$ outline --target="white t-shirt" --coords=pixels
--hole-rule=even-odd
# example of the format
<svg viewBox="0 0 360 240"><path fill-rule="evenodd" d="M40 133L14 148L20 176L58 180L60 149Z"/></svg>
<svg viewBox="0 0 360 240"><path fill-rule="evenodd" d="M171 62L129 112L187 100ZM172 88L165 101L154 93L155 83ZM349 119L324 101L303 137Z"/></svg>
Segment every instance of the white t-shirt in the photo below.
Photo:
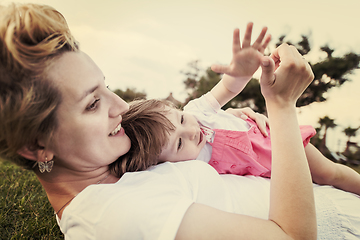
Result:
<svg viewBox="0 0 360 240"><path fill-rule="evenodd" d="M251 176L220 175L209 165L201 161L196 160L174 163L168 162L152 167L148 170L140 172L126 173L117 183L93 185L89 186L76 196L64 211L59 225L67 240L92 239L174 239L179 226L186 211L192 203L201 203L225 211L244 214L267 219L269 210L269 194L270 180L264 178ZM357 230L360 240L360 199L354 195L337 190L330 187L318 187L320 194L316 194L319 228L319 239L339 239L350 232L352 237ZM332 203L326 191L332 192L336 191L335 195L352 200L346 202L353 220L348 220L348 213L343 212L341 206Z"/></svg>

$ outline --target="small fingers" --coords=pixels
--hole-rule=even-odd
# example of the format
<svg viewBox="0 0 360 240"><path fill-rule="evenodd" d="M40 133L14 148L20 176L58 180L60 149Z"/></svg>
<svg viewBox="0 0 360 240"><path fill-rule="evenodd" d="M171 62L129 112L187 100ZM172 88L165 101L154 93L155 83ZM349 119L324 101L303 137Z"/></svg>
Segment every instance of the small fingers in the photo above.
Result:
<svg viewBox="0 0 360 240"><path fill-rule="evenodd" d="M257 113L253 113L255 114L251 117L249 116L253 121L255 121L258 128L264 137L268 137L269 135L268 136L267 126L269 126L269 121L268 119L265 115Z"/></svg>
<svg viewBox="0 0 360 240"><path fill-rule="evenodd" d="M247 24L246 30L243 42L242 44L242 48L250 47L251 45L251 39L253 24L252 22L251 22Z"/></svg>
<svg viewBox="0 0 360 240"><path fill-rule="evenodd" d="M244 120L246 120L249 118L256 122L257 125L260 131L263 135L263 136L268 137L267 126L269 126L269 121L267 117L265 115L254 112L251 108L247 107L239 109L235 109L229 108L225 111L235 116Z"/></svg>
<svg viewBox="0 0 360 240"><path fill-rule="evenodd" d="M257 124L258 127L260 131L263 135L263 136L268 137L267 126L269 126L269 122L268 118L264 115L257 113L255 114L259 115L254 119Z"/></svg>
<svg viewBox="0 0 360 240"><path fill-rule="evenodd" d="M241 50L240 41L240 36L239 29L235 29L233 33L233 47L232 45L233 54L234 54Z"/></svg>
<svg viewBox="0 0 360 240"><path fill-rule="evenodd" d="M225 110L225 112L229 113L235 116L236 117L240 118L244 120L247 120L248 119L248 115L242 111L246 108L238 109L229 108Z"/></svg>
<svg viewBox="0 0 360 240"><path fill-rule="evenodd" d="M258 51L263 54L264 54L265 50L266 49L268 45L271 40L271 35L269 34L267 35L266 35L265 39L261 46L259 47Z"/></svg>
<svg viewBox="0 0 360 240"><path fill-rule="evenodd" d="M267 27L263 27L263 28L255 42L254 42L252 46L253 48L258 50L259 49L261 48L263 40L267 31Z"/></svg>

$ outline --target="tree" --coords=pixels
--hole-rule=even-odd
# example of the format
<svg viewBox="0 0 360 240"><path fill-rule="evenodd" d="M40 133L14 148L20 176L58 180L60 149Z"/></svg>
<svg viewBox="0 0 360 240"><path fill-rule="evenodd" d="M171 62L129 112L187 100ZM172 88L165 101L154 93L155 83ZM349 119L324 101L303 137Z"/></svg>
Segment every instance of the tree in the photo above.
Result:
<svg viewBox="0 0 360 240"><path fill-rule="evenodd" d="M316 133L315 136L313 136L310 140L310 141L312 144L313 145L317 148L319 149L319 147L321 143L322 139L321 140L320 135L321 127L316 127L315 129Z"/></svg>
<svg viewBox="0 0 360 240"><path fill-rule="evenodd" d="M348 138L348 142L350 142L351 137L355 137L357 133L356 133L359 128L360 127L356 128L351 128L350 126L346 128L343 130L343 131Z"/></svg>
<svg viewBox="0 0 360 240"><path fill-rule="evenodd" d="M257 112L264 113L266 112L266 109L265 100L260 92L260 87L259 80L252 78L241 93L236 96L233 100L223 107L225 109L229 107L249 107L255 111Z"/></svg>
<svg viewBox="0 0 360 240"><path fill-rule="evenodd" d="M360 127L356 128L351 128L350 126L346 128L343 131L348 138L348 140L346 144L346 147L343 153L345 156L352 160L358 158L360 153L360 149L357 143L351 142L351 137L355 137L357 133L356 133L357 131ZM355 163L359 164L359 162L355 160L356 161L352 161L349 163ZM355 149L357 150L354 150Z"/></svg>
<svg viewBox="0 0 360 240"><path fill-rule="evenodd" d="M326 101L326 92L331 88L340 86L349 80L348 77L354 70L359 68L360 55L351 52L346 54L341 57L334 57L333 54L335 50L330 48L328 45L324 45L319 49L327 53L327 57L321 61L311 64L314 74L314 80L304 92L297 102L297 106L299 107L308 105L314 102L322 102ZM204 94L214 86L220 79L222 75L212 72L209 67L203 76L200 77L201 70L198 66L198 60L188 63L189 70L182 72L187 77L184 83L189 92L189 96L188 101ZM260 87L258 79L252 79L243 91L229 103L223 107L225 109L231 106L232 107L243 107L248 106L261 113L265 113L266 111L264 99L259 91ZM301 54L305 55L309 53L311 49L308 36L302 35L300 41L295 44L287 40L287 43L295 46ZM285 41L286 36L281 36L276 44L277 47Z"/></svg>
<svg viewBox="0 0 360 240"><path fill-rule="evenodd" d="M137 92L135 88L128 88L124 91L120 90L121 89L117 89L113 92L116 94L124 100L124 101L129 102L133 101L135 99L146 99L147 95L145 92Z"/></svg>
<svg viewBox="0 0 360 240"><path fill-rule="evenodd" d="M318 123L320 124L320 129L324 129L324 132L322 140L320 144L319 149L323 154L326 152L328 152L328 150L326 146L326 140L327 130L330 128L334 128L338 125L336 123L335 125L334 119L332 119L327 116L324 117L319 119Z"/></svg>
<svg viewBox="0 0 360 240"><path fill-rule="evenodd" d="M314 81L310 85L304 92L297 102L297 106L299 107L308 105L314 102L321 102L326 101L325 93L331 88L340 86L349 80L347 76L352 73L354 69L359 69L360 55L351 52L346 54L341 57L333 57L332 55L335 50L330 48L327 44L323 46L319 49L327 53L327 57L323 60L314 64L310 64L314 73ZM302 35L302 40L295 45L288 41L287 43L295 46L302 55L308 54L311 50L311 48L308 40L308 36ZM284 40L285 36L279 37L279 42L275 45L279 46Z"/></svg>
<svg viewBox="0 0 360 240"><path fill-rule="evenodd" d="M191 100L199 97L211 90L217 83L221 78L221 74L216 73L211 70L210 67L205 71L205 75L204 75L200 77L200 72L201 70L198 65L200 60L196 60L191 62L188 64L188 68L186 71L182 71L180 72L187 76L186 80L184 80L185 87L188 91L188 97L185 101L185 104Z"/></svg>

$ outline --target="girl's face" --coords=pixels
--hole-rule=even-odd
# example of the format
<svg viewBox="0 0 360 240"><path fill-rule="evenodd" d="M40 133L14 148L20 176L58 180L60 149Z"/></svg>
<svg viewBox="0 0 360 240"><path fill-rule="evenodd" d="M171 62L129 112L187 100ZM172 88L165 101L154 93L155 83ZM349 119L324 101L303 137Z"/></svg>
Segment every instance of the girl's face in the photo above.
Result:
<svg viewBox="0 0 360 240"><path fill-rule="evenodd" d="M62 55L50 68L48 74L50 78L59 89L62 95L62 101L57 110L58 127L54 134L53 140L50 147L54 154L56 163L64 167L79 171L87 171L108 165L113 162L120 156L126 153L130 148L130 140L121 126L122 117L121 114L128 110L128 104L115 94L108 89L105 83L105 78L100 70L90 57L82 52L70 52Z"/></svg>
<svg viewBox="0 0 360 240"><path fill-rule="evenodd" d="M188 160L192 160L196 159L199 154L201 150L206 144L206 140L195 117L192 115L181 111L176 109L170 109L166 116L175 127L174 131L170 131L168 144L163 147L162 151L159 157L159 161L166 161L175 162Z"/></svg>

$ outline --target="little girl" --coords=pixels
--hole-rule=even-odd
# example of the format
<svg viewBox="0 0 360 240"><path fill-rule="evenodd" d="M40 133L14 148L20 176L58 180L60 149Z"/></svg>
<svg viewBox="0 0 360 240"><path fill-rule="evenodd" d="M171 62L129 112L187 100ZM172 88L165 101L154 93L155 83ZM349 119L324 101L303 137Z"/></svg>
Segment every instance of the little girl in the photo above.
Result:
<svg viewBox="0 0 360 240"><path fill-rule="evenodd" d="M115 172L120 175L127 171L139 171L162 162L169 161L173 162L197 159L207 162L220 173L225 173L241 175L253 175L271 177L271 145L269 133L269 129L263 134L252 119L248 118L246 121L222 110L221 107L239 93L245 86L259 66L261 57L270 40L270 36L265 37L267 29L264 27L257 40L251 46L252 23L248 23L242 46L240 46L239 34L238 30L234 30L233 43L233 59L230 65L226 67L217 65L211 67L216 72L225 73L221 81L209 92L198 99L192 100L184 107L184 111L177 110L171 103L161 100L144 100L131 102L129 111L123 117L122 125L131 140L131 148L129 152L118 160L112 167ZM311 126L300 126L301 134L314 183L330 185L360 195L360 175L350 168L344 165L334 163L325 157L309 142L311 137L317 133Z"/></svg>

